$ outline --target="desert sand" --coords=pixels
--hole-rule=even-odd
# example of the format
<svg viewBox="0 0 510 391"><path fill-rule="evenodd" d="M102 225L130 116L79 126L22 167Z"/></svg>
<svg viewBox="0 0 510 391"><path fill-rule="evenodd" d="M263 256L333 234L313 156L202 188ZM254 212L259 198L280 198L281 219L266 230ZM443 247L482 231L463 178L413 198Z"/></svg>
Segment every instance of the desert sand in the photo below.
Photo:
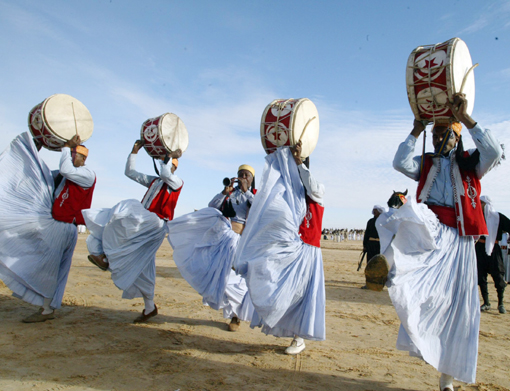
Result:
<svg viewBox="0 0 510 391"><path fill-rule="evenodd" d="M307 349L298 356L286 356L283 351L290 341L265 335L243 322L239 333L228 332L221 312L202 305L201 298L182 278L172 259L172 251L166 239L157 255L157 281L155 301L159 308L159 315L146 324L132 324L133 320L143 308L142 299L122 300L120 291L115 287L108 272L103 272L88 261L84 234L79 236L62 308L57 312L57 319L38 324L25 324L20 321L36 308L10 296L11 292L0 281L0 391L21 390L47 391L66 390L292 390L438 390L437 372L429 365L394 348L400 323L386 291L374 292L360 289L364 282L364 275L356 270L362 242L323 242L327 300L327 340L322 342L307 342ZM457 390L510 390L510 314L500 315L495 309L481 316L477 385L455 384ZM494 305L497 301L495 289L491 287L490 294Z"/></svg>

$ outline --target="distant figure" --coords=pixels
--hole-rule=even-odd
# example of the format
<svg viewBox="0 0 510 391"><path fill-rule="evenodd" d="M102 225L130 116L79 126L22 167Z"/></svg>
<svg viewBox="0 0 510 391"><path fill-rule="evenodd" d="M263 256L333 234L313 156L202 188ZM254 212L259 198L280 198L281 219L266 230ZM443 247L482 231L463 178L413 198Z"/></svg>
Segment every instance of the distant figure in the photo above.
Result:
<svg viewBox="0 0 510 391"><path fill-rule="evenodd" d="M505 281L510 284L510 264L509 259L508 248L509 234L507 233L503 233L502 238L500 242L500 247L502 251L503 262L505 269Z"/></svg>
<svg viewBox="0 0 510 391"><path fill-rule="evenodd" d="M367 260L369 260L374 256L380 253L380 249L379 236L375 227L375 223L380 214L384 213L384 208L379 205L374 205L372 211L373 217L368 220L365 232L363 239L363 251L366 251Z"/></svg>
<svg viewBox="0 0 510 391"><path fill-rule="evenodd" d="M506 286L505 277L505 271L502 252L499 243L501 241L503 232L509 233L510 229L510 220L504 215L495 211L492 205L491 199L487 196L480 197L488 232L488 236L481 236L475 246L477 260L478 278L478 283L484 302L480 308L481 312L490 310L491 306L489 300L489 296L487 284L487 274L491 274L498 296L498 309L501 314L505 314L506 310L503 303L504 291Z"/></svg>
<svg viewBox="0 0 510 391"><path fill-rule="evenodd" d="M382 291L387 280L388 270L388 265L383 255L380 255L380 240L384 238L385 235L393 236L393 234L380 226L376 227L377 218L375 218L373 223L376 233L378 239L377 244L377 252L373 255L367 255L367 264L365 271L366 285L361 288L378 291ZM405 192L394 191L387 203L389 210L383 214L385 216L391 216L395 210L404 205L407 201L406 196L408 191L407 188ZM358 271L361 266L361 261L358 267ZM383 235L381 239L380 235Z"/></svg>

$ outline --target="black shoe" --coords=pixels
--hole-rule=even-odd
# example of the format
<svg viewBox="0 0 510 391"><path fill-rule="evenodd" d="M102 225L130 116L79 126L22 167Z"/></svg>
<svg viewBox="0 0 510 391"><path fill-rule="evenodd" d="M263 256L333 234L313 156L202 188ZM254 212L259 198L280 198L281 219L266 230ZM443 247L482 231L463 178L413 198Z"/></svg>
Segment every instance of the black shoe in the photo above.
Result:
<svg viewBox="0 0 510 391"><path fill-rule="evenodd" d="M480 308L480 311L483 312L489 311L491 309L491 305L489 303L487 304L484 303Z"/></svg>
<svg viewBox="0 0 510 391"><path fill-rule="evenodd" d="M105 255L104 254L100 255L94 255L90 254L89 256L88 254L88 260L99 268L104 271L108 271L109 264Z"/></svg>
<svg viewBox="0 0 510 391"><path fill-rule="evenodd" d="M504 314L506 314L507 311L506 310L504 306L505 305L499 305L498 307L499 313Z"/></svg>
<svg viewBox="0 0 510 391"><path fill-rule="evenodd" d="M142 313L132 322L135 323L145 323L151 318L157 315L158 315L158 310L155 304L155 307L153 311L148 314L145 314L145 310L142 310Z"/></svg>

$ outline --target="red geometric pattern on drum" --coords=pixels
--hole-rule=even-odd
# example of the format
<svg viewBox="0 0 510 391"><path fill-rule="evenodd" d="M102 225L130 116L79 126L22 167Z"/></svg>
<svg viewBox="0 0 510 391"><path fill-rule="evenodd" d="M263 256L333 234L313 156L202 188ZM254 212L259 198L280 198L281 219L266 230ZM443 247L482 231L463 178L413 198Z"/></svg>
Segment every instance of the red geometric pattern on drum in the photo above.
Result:
<svg viewBox="0 0 510 391"><path fill-rule="evenodd" d="M156 137L152 138L147 136L146 131L153 126L157 129L159 128L159 123L161 119L161 115L160 117L149 119L143 123L142 128L143 128L142 135L145 142L144 147L148 154L152 157L157 158L161 158L166 156L167 151L162 142L159 136L159 132L156 133Z"/></svg>
<svg viewBox="0 0 510 391"><path fill-rule="evenodd" d="M424 54L430 52L430 48L424 48L415 52L414 62L415 70L413 75L414 89L414 94L417 98L421 92L432 87L443 90L449 100L446 73L446 68L444 63L441 64L435 63L435 57L430 60L424 60L425 64L425 67L419 68L417 59ZM432 120L437 116L449 118L453 116L450 110L443 107L438 107L434 110L435 105L432 98L426 100L429 104L429 110L427 110L420 104L417 105L420 112L420 118L427 120ZM449 41L436 47L434 52L443 51L445 59L446 57ZM437 111L441 111L441 113L437 113ZM429 74L429 68L430 70L430 77Z"/></svg>
<svg viewBox="0 0 510 391"><path fill-rule="evenodd" d="M32 109L29 114L29 124L28 122L29 129L33 137L41 144L50 150L57 151L61 151L62 147L64 146L65 142L57 138L46 126L44 119L44 115L42 111L43 101ZM36 122L40 125L40 129L34 126L34 122Z"/></svg>
<svg viewBox="0 0 510 391"><path fill-rule="evenodd" d="M290 100L282 99L276 101L267 111L264 121L265 149L268 154L272 153L280 146L290 146L290 122L292 113L296 100L292 99ZM284 103L286 102L284 109L288 108L289 112L279 118L272 113L272 109L275 108L277 112L280 104ZM279 140L286 135L287 139L284 144L278 145L269 140L274 137L275 141ZM282 127L278 126L278 129L274 129L277 121Z"/></svg>

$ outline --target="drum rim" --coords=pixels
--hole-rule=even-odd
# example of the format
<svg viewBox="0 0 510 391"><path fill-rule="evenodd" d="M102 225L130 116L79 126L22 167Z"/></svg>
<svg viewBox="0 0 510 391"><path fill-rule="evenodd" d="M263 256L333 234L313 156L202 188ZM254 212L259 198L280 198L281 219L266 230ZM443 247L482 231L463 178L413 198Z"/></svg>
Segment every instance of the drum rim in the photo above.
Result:
<svg viewBox="0 0 510 391"><path fill-rule="evenodd" d="M435 44L419 46L414 49L409 55L406 68L406 87L409 104L414 115L417 120L423 120L432 121L432 118L422 118L417 99L416 97L415 84L413 79L415 58L417 52L436 46L446 45L446 58L444 66L445 70L446 86L446 90L449 96L453 96L455 93L455 89L453 77L453 66L452 57L454 56L455 50L459 42L461 42L465 45L471 60L472 65L472 59L466 43L460 37L455 37L443 42ZM448 117L445 114L436 116L439 119L452 119L453 115ZM409 82L409 78L411 78L411 83Z"/></svg>
<svg viewBox="0 0 510 391"><path fill-rule="evenodd" d="M52 135L61 141L65 142L69 140L67 140L56 134L49 124L46 118L46 114L45 109L47 104L49 100L57 95L66 95L71 96L67 94L54 94L42 101L41 112L41 117L43 118L43 122L45 126Z"/></svg>
<svg viewBox="0 0 510 391"><path fill-rule="evenodd" d="M36 105L29 111L27 120L28 124L29 130L33 138L41 138L41 144L47 149L53 151L61 151L64 145L67 140L56 134L54 132L47 122L44 113L44 109L46 101L50 98L58 94L53 94L53 95L45 99ZM32 117L35 113L40 106L40 115L42 122L42 126L40 130L38 130L39 136L34 135L33 131L32 120L31 122ZM60 146L51 146L46 143L46 137L43 136L45 132L49 134L63 144Z"/></svg>
<svg viewBox="0 0 510 391"><path fill-rule="evenodd" d="M158 139L164 149L168 152L173 152L167 145L161 132L162 126L163 118L168 115L174 115L182 124L188 135L188 144L182 152L186 151L189 145L189 134L187 128L182 120L179 116L174 113L167 112L158 116L146 119L142 124L140 130L140 139L146 140L143 135L144 128L146 123L158 119L157 130L158 128ZM144 148L149 155L150 156L156 158L160 158L165 156L163 155L157 155L155 156L147 151L147 146L144 142ZM153 143L149 144L152 148Z"/></svg>
<svg viewBox="0 0 510 391"><path fill-rule="evenodd" d="M177 124L181 123L183 125L187 135L188 135L188 144L183 150L181 149L182 153L186 151L189 144L189 137L187 129L184 123L180 117L174 113L168 112L164 114L163 114L158 124L158 131L162 130L161 129L161 125L163 122L164 117L168 115L174 115L177 119ZM172 152L173 152L168 146L165 141L165 140L162 134L161 141L167 151Z"/></svg>
<svg viewBox="0 0 510 391"><path fill-rule="evenodd" d="M295 115L297 108L307 101L311 103L314 107L317 113L317 120L319 120L318 111L316 106L313 101L308 98L291 98L287 99L279 98L275 99L265 107L261 118L260 131L260 136L262 145L267 155L269 155L268 151L266 150L270 148L266 145L265 128L265 119L270 108L278 101L295 101L294 107L291 111L291 115L289 121L290 129L293 129L295 124ZM289 132L289 144L293 147L296 143L294 132ZM310 152L307 156L300 156L303 158L307 158L312 154L316 147L318 143L318 134L317 136L317 140L314 146ZM321 131L319 127L318 132Z"/></svg>
<svg viewBox="0 0 510 391"><path fill-rule="evenodd" d="M264 110L261 118L260 131L260 136L263 147L267 155L268 153L266 149L270 148L266 145L265 128L265 119L269 110L276 102L281 101L297 101L295 108L300 99L309 99L307 98L291 98L287 99L281 98L277 98L279 99L275 99L267 105ZM289 121L292 128L293 122L294 112L295 111L291 110L291 116ZM293 145L293 135L289 133L289 143Z"/></svg>

